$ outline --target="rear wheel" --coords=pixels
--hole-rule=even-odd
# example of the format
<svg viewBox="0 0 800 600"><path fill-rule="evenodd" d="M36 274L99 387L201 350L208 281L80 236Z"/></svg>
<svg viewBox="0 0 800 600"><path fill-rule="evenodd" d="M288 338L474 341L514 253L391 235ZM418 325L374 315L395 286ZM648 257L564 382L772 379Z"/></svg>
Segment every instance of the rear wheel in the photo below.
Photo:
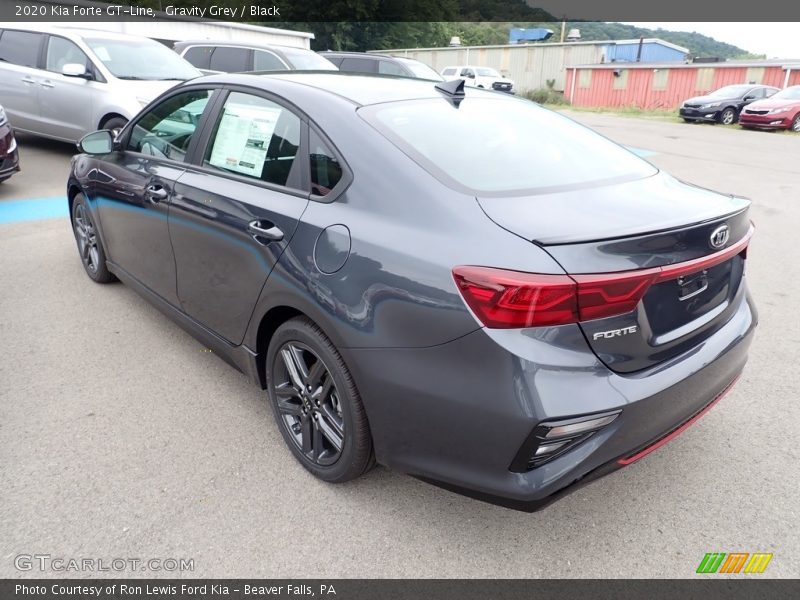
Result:
<svg viewBox="0 0 800 600"><path fill-rule="evenodd" d="M719 120L723 125L733 125L736 121L737 115L735 109L729 107L724 109L720 115Z"/></svg>
<svg viewBox="0 0 800 600"><path fill-rule="evenodd" d="M800 113L798 113L794 118L791 125L791 130L795 132L800 132Z"/></svg>
<svg viewBox="0 0 800 600"><path fill-rule="evenodd" d="M354 382L344 362L333 344L316 325L306 318L294 318L281 325L272 338L266 357L268 393L275 418L284 440L295 457L307 470L324 481L338 483L354 479L369 470L374 464L372 441L366 414Z"/></svg>
<svg viewBox="0 0 800 600"><path fill-rule="evenodd" d="M79 193L74 199L71 218L73 230L77 244L81 260L88 276L97 283L108 283L117 279L106 267L106 257L102 243L95 227L83 195Z"/></svg>
<svg viewBox="0 0 800 600"><path fill-rule="evenodd" d="M107 129L111 131L114 138L116 138L120 132L125 126L127 124L128 120L122 117L114 117L109 119L103 124L102 128Z"/></svg>

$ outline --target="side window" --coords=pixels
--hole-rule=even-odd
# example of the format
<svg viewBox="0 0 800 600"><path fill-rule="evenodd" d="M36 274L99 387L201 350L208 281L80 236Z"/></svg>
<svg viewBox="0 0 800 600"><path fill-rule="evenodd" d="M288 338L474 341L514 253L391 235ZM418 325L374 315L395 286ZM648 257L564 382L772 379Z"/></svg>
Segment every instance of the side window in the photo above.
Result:
<svg viewBox="0 0 800 600"><path fill-rule="evenodd" d="M10 30L5 30L0 37L0 61L7 62L15 65L38 68L38 60L40 45L44 34Z"/></svg>
<svg viewBox="0 0 800 600"><path fill-rule="evenodd" d="M332 190L341 179L343 173L342 168L335 155L328 146L312 128L309 135L310 146L309 148L310 164L311 188L311 193L320 196L325 196Z"/></svg>
<svg viewBox="0 0 800 600"><path fill-rule="evenodd" d="M188 49L182 57L198 69L210 69L210 64L213 48L208 46L196 46Z"/></svg>
<svg viewBox="0 0 800 600"><path fill-rule="evenodd" d="M259 50L254 50L254 70L259 71L266 70L264 71L286 70L286 67L280 59L276 55L271 52Z"/></svg>
<svg viewBox="0 0 800 600"><path fill-rule="evenodd" d="M475 74L473 70L469 68L465 68L464 70L463 68L460 75L463 77L474 78Z"/></svg>
<svg viewBox="0 0 800 600"><path fill-rule="evenodd" d="M250 71L251 56L252 51L244 48L224 47L215 48L211 57L210 66L211 70L231 73L236 72Z"/></svg>
<svg viewBox="0 0 800 600"><path fill-rule="evenodd" d="M381 60L378 64L378 72L382 74L392 75L407 76L407 74L404 69L395 63L387 60Z"/></svg>
<svg viewBox="0 0 800 600"><path fill-rule="evenodd" d="M442 73L443 76L452 76L456 74L457 70L456 68L446 68Z"/></svg>
<svg viewBox="0 0 800 600"><path fill-rule="evenodd" d="M324 58L325 58L336 66L341 68L341 64L343 61L343 57L339 56L331 56L327 54L323 54Z"/></svg>
<svg viewBox="0 0 800 600"><path fill-rule="evenodd" d="M204 158L204 166L254 178L277 185L300 188L300 165L295 159L300 143L301 120L295 114L278 104L266 99L239 92L232 92L227 99L210 140Z"/></svg>
<svg viewBox="0 0 800 600"><path fill-rule="evenodd" d="M767 88L766 90L765 88L765 93L764 97L766 98L770 97L779 91L777 88Z"/></svg>
<svg viewBox="0 0 800 600"><path fill-rule="evenodd" d="M174 96L162 102L141 117L135 124L126 149L130 151L157 157L180 161L184 161L192 137L195 132L206 105L213 94L213 90L192 90Z"/></svg>
<svg viewBox="0 0 800 600"><path fill-rule="evenodd" d="M55 36L50 36L48 41L45 70L60 73L64 65L69 64L82 64L88 71L91 67L89 60L85 53L75 44L67 39Z"/></svg>
<svg viewBox="0 0 800 600"><path fill-rule="evenodd" d="M349 72L370 73L376 73L375 60L370 59L351 57L346 57L342 62L340 66L340 70Z"/></svg>

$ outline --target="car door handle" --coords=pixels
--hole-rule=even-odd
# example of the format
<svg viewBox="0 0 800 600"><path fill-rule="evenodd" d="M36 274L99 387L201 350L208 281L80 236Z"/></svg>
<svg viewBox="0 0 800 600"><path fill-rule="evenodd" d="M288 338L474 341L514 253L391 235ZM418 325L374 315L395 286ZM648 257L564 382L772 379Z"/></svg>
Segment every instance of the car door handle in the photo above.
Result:
<svg viewBox="0 0 800 600"><path fill-rule="evenodd" d="M270 241L279 241L283 239L284 233L272 223L268 221L264 222L264 221L255 220L250 222L248 225L248 231L256 237L263 238Z"/></svg>
<svg viewBox="0 0 800 600"><path fill-rule="evenodd" d="M51 81L47 80L45 81L40 82L41 87L50 88L56 87L55 86Z"/></svg>
<svg viewBox="0 0 800 600"><path fill-rule="evenodd" d="M158 203L164 200L168 197L168 193L166 189L162 186L155 184L145 187L145 198L153 203Z"/></svg>
<svg viewBox="0 0 800 600"><path fill-rule="evenodd" d="M22 82L31 84L35 84L36 82L33 78L27 77L26 78L22 78Z"/></svg>

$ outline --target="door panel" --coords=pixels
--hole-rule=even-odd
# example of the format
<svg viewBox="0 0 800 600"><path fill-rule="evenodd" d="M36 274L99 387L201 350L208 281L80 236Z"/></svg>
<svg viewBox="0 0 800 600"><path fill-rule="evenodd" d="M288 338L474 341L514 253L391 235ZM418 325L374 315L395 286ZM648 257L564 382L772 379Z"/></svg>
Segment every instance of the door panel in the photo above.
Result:
<svg viewBox="0 0 800 600"><path fill-rule="evenodd" d="M267 99L234 91L228 97L219 115L202 158L202 167L188 170L178 181L169 217L170 234L176 262L178 296L186 313L232 343L241 343L254 307L265 281L293 235L300 217L308 203L308 193L297 190L307 171L306 163L296 159L301 150L304 127L300 119L289 110Z"/></svg>
<svg viewBox="0 0 800 600"><path fill-rule="evenodd" d="M11 30L3 30L0 36L0 102L5 108L13 127L34 132L40 131L40 120L39 99L41 71L37 68L41 45L44 38L44 34Z"/></svg>
<svg viewBox="0 0 800 600"><path fill-rule="evenodd" d="M171 96L136 120L125 143L125 151L114 152L103 161L102 171L94 173L95 199L109 259L123 268L143 284L175 306L180 306L176 291L176 268L169 235L168 220L169 206L175 183L185 171L183 161L189 154L195 134L202 126L202 116L212 94L212 90L190 90Z"/></svg>

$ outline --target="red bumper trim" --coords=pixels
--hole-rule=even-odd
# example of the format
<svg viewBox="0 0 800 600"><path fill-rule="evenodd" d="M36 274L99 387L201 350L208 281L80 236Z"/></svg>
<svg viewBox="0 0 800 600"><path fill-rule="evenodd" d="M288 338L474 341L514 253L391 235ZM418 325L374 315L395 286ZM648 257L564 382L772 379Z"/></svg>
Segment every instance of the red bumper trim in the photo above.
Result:
<svg viewBox="0 0 800 600"><path fill-rule="evenodd" d="M709 404L691 418L676 429L666 435L647 447L633 455L625 458L618 459L617 463L623 466L629 465L635 462L661 447L679 435L695 423L704 415L712 409L732 388L740 377L737 375Z"/></svg>

